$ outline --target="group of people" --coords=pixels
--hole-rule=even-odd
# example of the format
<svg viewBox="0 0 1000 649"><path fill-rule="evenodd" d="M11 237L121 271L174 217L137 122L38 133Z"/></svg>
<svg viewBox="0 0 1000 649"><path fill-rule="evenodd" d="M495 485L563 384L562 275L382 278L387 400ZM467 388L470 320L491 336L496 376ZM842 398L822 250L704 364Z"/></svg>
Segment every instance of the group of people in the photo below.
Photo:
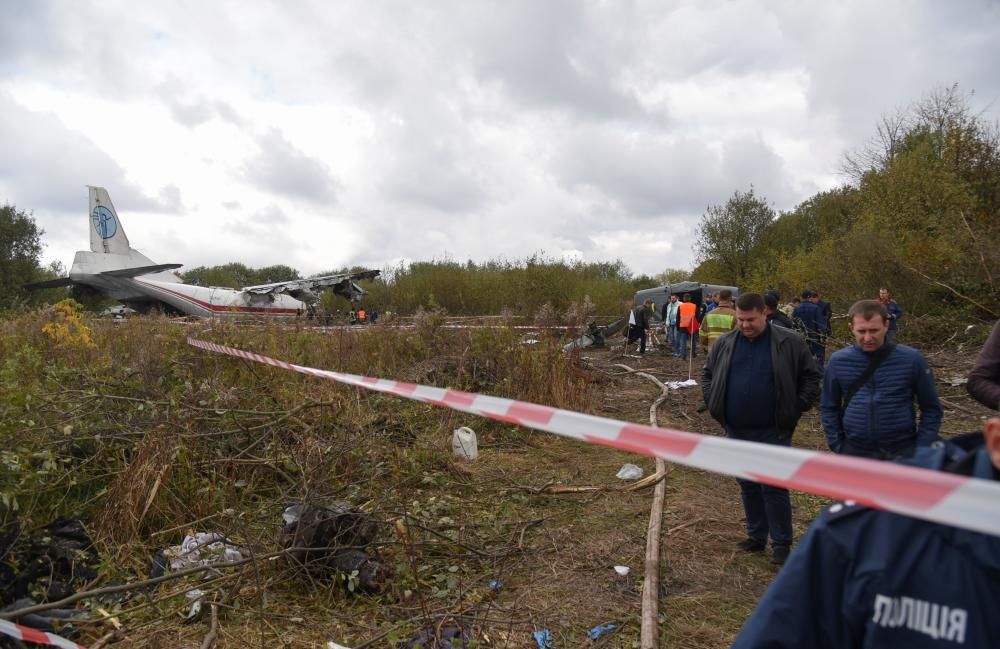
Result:
<svg viewBox="0 0 1000 649"><path fill-rule="evenodd" d="M833 505L816 521L793 555L790 551L794 535L788 490L739 478L746 523L746 537L736 545L743 551L762 552L770 539L773 563L786 566L742 630L734 647L830 647L939 646L925 641L940 640L977 647L1000 647L1000 627L994 614L1000 609L1000 538L870 510L848 502ZM837 453L881 460L892 460L992 480L1000 480L1000 416L988 420L983 433L945 440L939 436L943 413L927 359L916 349L895 342L890 332L902 312L891 309L886 299L857 301L846 314L855 343L834 353L823 371L809 336L781 324L776 297L747 292L735 300L734 330L714 339L701 375L706 407L731 438L789 447L800 416L818 402L828 446ZM998 323L968 379L969 394L992 409L1000 409L1000 327ZM790 317L822 322L822 308L810 291Z"/></svg>
<svg viewBox="0 0 1000 649"><path fill-rule="evenodd" d="M365 324L369 323L373 324L377 323L379 315L375 308L367 310L362 306L356 307L352 306L348 313L348 317L350 325L361 324Z"/></svg>

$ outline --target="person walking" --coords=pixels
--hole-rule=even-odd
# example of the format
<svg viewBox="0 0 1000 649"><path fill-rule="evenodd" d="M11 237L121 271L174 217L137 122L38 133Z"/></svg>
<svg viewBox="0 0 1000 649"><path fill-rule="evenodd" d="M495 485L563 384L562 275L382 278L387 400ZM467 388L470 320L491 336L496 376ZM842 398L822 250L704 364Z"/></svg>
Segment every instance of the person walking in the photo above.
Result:
<svg viewBox="0 0 1000 649"><path fill-rule="evenodd" d="M830 449L837 453L879 459L891 459L911 455L917 447L928 446L937 440L943 414L931 370L925 357L914 348L888 341L888 314L884 305L875 300L862 300L851 306L847 318L856 343L833 353L826 371L820 408L822 422ZM914 407L915 399L920 409L919 424Z"/></svg>
<svg viewBox="0 0 1000 649"><path fill-rule="evenodd" d="M818 299L813 299L814 292L806 289L802 294L802 303L794 310L793 319L797 319L801 322L805 329L806 340L820 372L824 370L825 356L825 343L826 337L829 333L826 319L820 307L817 303Z"/></svg>
<svg viewBox="0 0 1000 649"><path fill-rule="evenodd" d="M887 289L883 287L879 289L879 301L886 309L889 315L889 330L887 335L887 339L890 343L894 341L898 331L898 321L903 315L903 311Z"/></svg>
<svg viewBox="0 0 1000 649"><path fill-rule="evenodd" d="M647 298L641 306L635 308L630 315L628 338L627 343L631 344L637 341L639 342L638 354L645 354L646 348L647 331L649 326L650 312L652 304L652 300Z"/></svg>
<svg viewBox="0 0 1000 649"><path fill-rule="evenodd" d="M702 372L702 387L704 399L713 418L720 423L729 438L781 446L790 446L793 433L802 413L811 408L819 396L821 375L804 340L795 332L768 324L764 312L764 298L758 293L745 293L736 300L737 329L721 336L711 348ZM793 537L789 490L737 478L742 495L747 537L736 546L747 552L764 551L769 537L772 545L772 562L781 566L788 557Z"/></svg>

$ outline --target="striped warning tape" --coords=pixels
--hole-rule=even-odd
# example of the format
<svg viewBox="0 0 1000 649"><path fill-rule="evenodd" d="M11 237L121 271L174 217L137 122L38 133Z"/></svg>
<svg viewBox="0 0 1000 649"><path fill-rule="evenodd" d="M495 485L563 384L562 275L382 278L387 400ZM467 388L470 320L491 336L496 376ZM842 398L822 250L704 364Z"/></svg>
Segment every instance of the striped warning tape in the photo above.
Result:
<svg viewBox="0 0 1000 649"><path fill-rule="evenodd" d="M0 633L24 642L60 647L67 649L87 649L85 647L55 634L41 631L5 620L0 619Z"/></svg>
<svg viewBox="0 0 1000 649"><path fill-rule="evenodd" d="M692 467L858 503L927 520L1000 536L1000 483L866 459L730 439L619 421L525 402L453 390L311 368L188 337L189 344L200 349L225 354L317 377L449 408L597 444L606 445Z"/></svg>

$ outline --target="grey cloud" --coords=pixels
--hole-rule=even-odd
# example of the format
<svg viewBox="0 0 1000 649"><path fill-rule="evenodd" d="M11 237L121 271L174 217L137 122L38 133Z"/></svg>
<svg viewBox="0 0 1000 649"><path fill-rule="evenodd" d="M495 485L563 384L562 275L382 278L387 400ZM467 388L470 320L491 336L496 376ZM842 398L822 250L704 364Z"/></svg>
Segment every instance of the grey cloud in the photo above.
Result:
<svg viewBox="0 0 1000 649"><path fill-rule="evenodd" d="M328 166L322 161L307 155L293 146L278 129L272 129L255 140L260 152L245 164L244 174L247 180L263 189L296 199L319 203L336 203L336 182Z"/></svg>
<svg viewBox="0 0 1000 649"><path fill-rule="evenodd" d="M126 179L124 170L110 156L82 134L69 129L54 115L29 111L12 100L9 95L0 93L0 141L5 143L4 155L0 157L0 185L6 190L8 198L22 208L57 213L85 214L87 210L86 183L108 187L117 207L127 206L134 209L146 209L156 207L158 203L146 196Z"/></svg>
<svg viewBox="0 0 1000 649"><path fill-rule="evenodd" d="M572 139L553 162L553 168L570 191L590 190L590 201L599 204L603 199L631 218L651 219L672 215L700 215L707 205L725 202L734 190L754 185L771 199L789 207L802 197L797 195L783 160L760 138L734 138L725 142L720 152L699 141L646 134L630 134L617 129L598 128L589 130Z"/></svg>
<svg viewBox="0 0 1000 649"><path fill-rule="evenodd" d="M639 118L643 115L641 106L622 78L628 56L613 32L606 32L600 16L588 13L588 6L573 2L527 2L499 4L504 10L491 12L489 16L476 15L475 41L470 44L473 65L480 79L486 83L497 82L514 101L535 108L558 108L582 116L603 119Z"/></svg>

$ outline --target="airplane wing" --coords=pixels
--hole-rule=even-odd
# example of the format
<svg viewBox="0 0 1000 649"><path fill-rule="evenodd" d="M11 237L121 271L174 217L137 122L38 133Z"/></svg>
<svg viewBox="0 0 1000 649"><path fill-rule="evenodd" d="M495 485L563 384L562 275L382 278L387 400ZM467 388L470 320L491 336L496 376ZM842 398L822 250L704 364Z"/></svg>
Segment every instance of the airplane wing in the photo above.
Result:
<svg viewBox="0 0 1000 649"><path fill-rule="evenodd" d="M336 293L352 301L358 301L366 292L354 280L371 279L380 275L381 270L370 270L356 273L329 275L247 287L240 289L244 292L258 295L277 294L284 293L309 304L318 300L315 290L329 287Z"/></svg>
<svg viewBox="0 0 1000 649"><path fill-rule="evenodd" d="M55 279L31 283L23 285L23 288L31 290L53 288L72 286L75 282L67 276Z"/></svg>
<svg viewBox="0 0 1000 649"><path fill-rule="evenodd" d="M170 270L182 267L183 264L174 263L170 264L164 264L127 268L115 270L104 271L99 274L103 275L117 277L133 277L160 272L166 270Z"/></svg>

